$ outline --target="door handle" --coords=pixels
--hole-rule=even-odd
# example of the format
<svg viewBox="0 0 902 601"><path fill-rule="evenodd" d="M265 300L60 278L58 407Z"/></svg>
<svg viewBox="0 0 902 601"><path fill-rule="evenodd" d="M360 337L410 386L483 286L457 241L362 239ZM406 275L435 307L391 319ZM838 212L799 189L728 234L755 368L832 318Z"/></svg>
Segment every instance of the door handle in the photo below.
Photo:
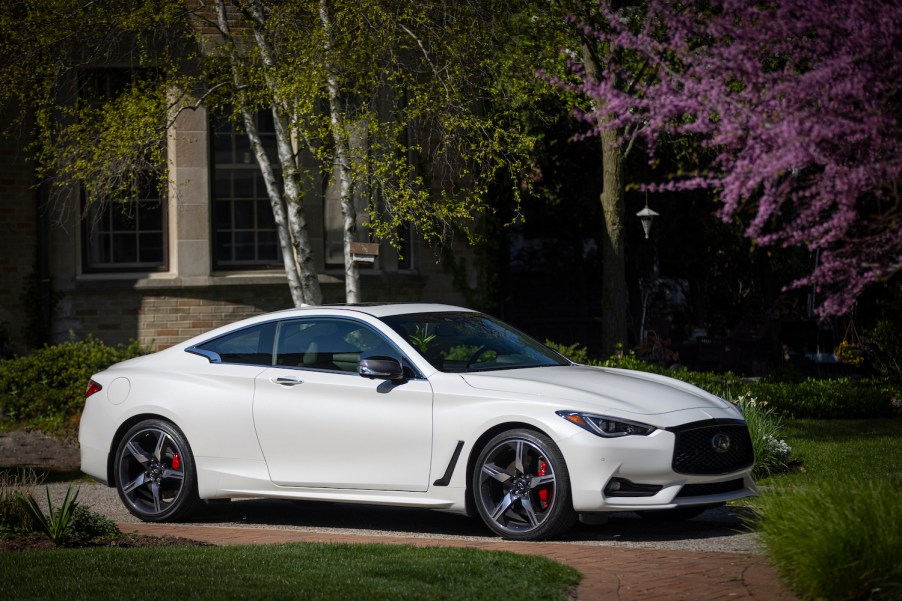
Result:
<svg viewBox="0 0 902 601"><path fill-rule="evenodd" d="M291 387L296 385L303 384L303 381L295 377L285 376L279 376L271 379L272 382L286 387Z"/></svg>

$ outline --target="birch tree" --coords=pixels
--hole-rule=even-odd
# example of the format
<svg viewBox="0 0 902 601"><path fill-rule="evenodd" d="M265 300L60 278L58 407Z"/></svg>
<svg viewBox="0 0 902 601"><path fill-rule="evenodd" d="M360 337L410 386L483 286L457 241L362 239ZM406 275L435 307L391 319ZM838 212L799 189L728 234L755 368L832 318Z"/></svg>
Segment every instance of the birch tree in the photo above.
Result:
<svg viewBox="0 0 902 601"><path fill-rule="evenodd" d="M278 231L284 266L295 305L322 301L304 203L318 178L302 169L303 156L312 159L323 177L338 176L345 227L346 299L353 302L361 298L357 273L347 248L358 236L354 194L367 200L365 223L372 239L399 243L398 226L411 223L425 240L441 244L459 230L470 236L477 216L492 208L486 194L491 184L506 180L515 191L532 145L531 137L520 129L515 109L506 108L504 87L498 84L499 60L517 47L505 30L512 9L504 2L470 2L466 0L389 1L301 0L294 2L263 0L145 0L128 4L109 0L52 0L44 2L5 3L0 11L3 105L23 108L21 123L36 122L31 150L42 178L64 197L64 191L80 185L90 202L114 202L130 194L147 170L155 170L164 186L168 178L164 145L168 128L181 112L203 106L229 111L248 137L263 178ZM124 60L137 74L121 93L94 107L85 103L69 88L83 67ZM279 157L274 161L265 154L252 117L261 109L273 113ZM357 135L363 143L350 144Z"/></svg>

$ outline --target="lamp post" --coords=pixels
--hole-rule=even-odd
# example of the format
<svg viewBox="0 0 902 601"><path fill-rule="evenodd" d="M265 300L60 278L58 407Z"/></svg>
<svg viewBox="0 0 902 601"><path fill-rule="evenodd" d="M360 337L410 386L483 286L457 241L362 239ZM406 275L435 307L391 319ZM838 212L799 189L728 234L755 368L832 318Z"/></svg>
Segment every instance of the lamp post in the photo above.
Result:
<svg viewBox="0 0 902 601"><path fill-rule="evenodd" d="M653 240L653 261L651 278L640 282L640 286L642 298L642 310L640 324L639 340L640 344L645 342L645 324L648 302L656 290L658 281L658 268L657 247ZM646 191L645 207L636 214L639 218L645 235L645 239L649 240L652 223L655 217L660 214L649 208Z"/></svg>

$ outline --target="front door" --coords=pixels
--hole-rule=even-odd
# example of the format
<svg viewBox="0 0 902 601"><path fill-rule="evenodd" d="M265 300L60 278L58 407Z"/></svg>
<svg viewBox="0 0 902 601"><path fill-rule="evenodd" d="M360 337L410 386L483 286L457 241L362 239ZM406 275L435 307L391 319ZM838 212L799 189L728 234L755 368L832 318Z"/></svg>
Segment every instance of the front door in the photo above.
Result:
<svg viewBox="0 0 902 601"><path fill-rule="evenodd" d="M427 380L415 379L399 383L363 378L356 373L357 362L363 355L400 355L386 339L367 324L351 320L332 318L308 318L281 323L276 344L277 352L276 366L266 369L256 377L253 413L255 426L272 482L287 486L396 491L425 491L428 485L432 442L432 390Z"/></svg>

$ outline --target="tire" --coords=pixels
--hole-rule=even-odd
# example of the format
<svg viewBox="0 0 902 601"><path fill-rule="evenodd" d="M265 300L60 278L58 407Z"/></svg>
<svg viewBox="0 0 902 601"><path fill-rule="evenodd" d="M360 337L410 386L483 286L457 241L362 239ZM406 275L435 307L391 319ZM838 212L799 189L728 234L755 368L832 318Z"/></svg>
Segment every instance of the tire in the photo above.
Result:
<svg viewBox="0 0 902 601"><path fill-rule="evenodd" d="M199 505L195 463L185 435L174 425L161 419L149 419L136 424L127 431L120 441L114 457L115 482L120 498L128 510L143 521L152 522L177 521L190 515Z"/></svg>
<svg viewBox="0 0 902 601"><path fill-rule="evenodd" d="M487 526L505 539L523 541L542 540L558 535L574 525L578 517L572 507L569 477L563 455L551 439L544 435L530 430L517 429L501 433L489 441L479 454L472 477L473 498L480 516Z"/></svg>

